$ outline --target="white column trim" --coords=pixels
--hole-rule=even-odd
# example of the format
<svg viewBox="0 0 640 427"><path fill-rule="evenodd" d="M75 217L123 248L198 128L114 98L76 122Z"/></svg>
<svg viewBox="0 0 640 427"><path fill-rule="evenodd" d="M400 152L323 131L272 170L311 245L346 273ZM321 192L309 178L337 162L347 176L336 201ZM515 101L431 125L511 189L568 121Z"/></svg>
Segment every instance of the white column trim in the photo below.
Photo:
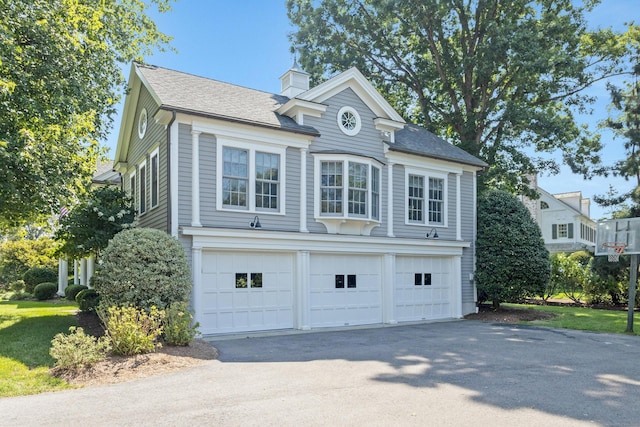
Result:
<svg viewBox="0 0 640 427"><path fill-rule="evenodd" d="M462 262L461 264L462 256L451 256L451 270L452 268L451 281L452 279L450 297L452 302L451 307L451 316L454 318L462 318Z"/></svg>
<svg viewBox="0 0 640 427"><path fill-rule="evenodd" d="M387 237L394 237L393 224L394 220L393 213L393 204L394 200L393 193L393 163L389 162L387 165L387 228Z"/></svg>
<svg viewBox="0 0 640 427"><path fill-rule="evenodd" d="M92 255L87 258L86 263L86 286L90 287L90 281L95 271L95 257L96 256Z"/></svg>
<svg viewBox="0 0 640 427"><path fill-rule="evenodd" d="M393 253L384 254L382 282L382 295L383 323L390 324L395 324L398 322L395 318L395 277L396 255Z"/></svg>
<svg viewBox="0 0 640 427"><path fill-rule="evenodd" d="M82 258L80 262L80 284L86 286L87 286L87 260L86 258Z"/></svg>
<svg viewBox="0 0 640 427"><path fill-rule="evenodd" d="M58 290L57 294L61 297L65 295L65 290L68 284L68 262L64 259L60 258L58 268Z"/></svg>
<svg viewBox="0 0 640 427"><path fill-rule="evenodd" d="M194 313L194 324L197 322L203 325L203 317L202 300L203 296L202 287L202 249L198 247L192 247L192 293L191 297Z"/></svg>
<svg viewBox="0 0 640 427"><path fill-rule="evenodd" d="M201 132L197 131L191 131L192 137L192 211L191 226L196 227L201 227L200 216L200 194L199 181L200 177L199 170L199 136Z"/></svg>
<svg viewBox="0 0 640 427"><path fill-rule="evenodd" d="M456 174L456 240L462 240L462 231L461 208L461 174Z"/></svg>
<svg viewBox="0 0 640 427"><path fill-rule="evenodd" d="M301 156L300 165L300 224L299 231L301 232L308 233L307 224L307 148L300 148L300 154Z"/></svg>
<svg viewBox="0 0 640 427"><path fill-rule="evenodd" d="M297 291L297 306L295 327L302 330L311 330L310 321L310 255L309 251L298 251L296 254L297 280L298 284Z"/></svg>
<svg viewBox="0 0 640 427"><path fill-rule="evenodd" d="M179 199L178 195L179 189L179 123L175 120L170 127L170 139L169 143L170 157L170 188L171 200L170 204L171 216L171 228L170 232L173 237L178 237L179 217Z"/></svg>
<svg viewBox="0 0 640 427"><path fill-rule="evenodd" d="M79 264L77 259L75 260L74 261L74 284L78 284L80 283L79 270Z"/></svg>

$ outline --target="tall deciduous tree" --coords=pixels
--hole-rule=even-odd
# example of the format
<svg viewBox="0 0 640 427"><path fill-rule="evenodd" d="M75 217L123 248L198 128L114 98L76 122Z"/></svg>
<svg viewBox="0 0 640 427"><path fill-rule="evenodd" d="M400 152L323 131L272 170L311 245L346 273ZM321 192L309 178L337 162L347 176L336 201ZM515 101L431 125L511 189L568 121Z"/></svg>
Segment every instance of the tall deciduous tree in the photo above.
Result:
<svg viewBox="0 0 640 427"><path fill-rule="evenodd" d="M160 12L168 11L171 0L150 0L146 2L135 0L0 0L0 229L31 222L58 209L60 205L84 190L94 169L100 150L98 141L106 136L111 126L116 104L124 87L124 79L119 64L141 59L156 49L163 50L171 39L160 32L147 13L150 4L154 4Z"/></svg>
<svg viewBox="0 0 640 427"><path fill-rule="evenodd" d="M597 81L623 72L631 37L606 29L589 32L584 16L599 0L584 0L584 7L574 6L575 0L364 0L287 0L288 16L297 29L290 40L299 52L301 65L317 80L354 65L365 73L407 119L423 125L490 164L490 170L482 176L482 183L511 190L526 191L526 174L544 170L556 171L559 165L538 153L560 151L574 171L586 172L585 166L599 162L600 139L575 123L574 111L587 109L591 98L582 91Z"/></svg>
<svg viewBox="0 0 640 427"><path fill-rule="evenodd" d="M630 191L620 193L611 187L607 194L594 197L595 201L602 206L619 207L623 205L628 207L628 215L634 217L640 216L640 83L638 79L640 75L640 64L636 64L632 80L625 83L623 88L613 85L607 85L612 99L611 108L611 115L602 125L612 130L617 139L622 141L622 150L619 150L625 157L616 162L613 166L604 170L604 173L611 173L632 181L633 185Z"/></svg>

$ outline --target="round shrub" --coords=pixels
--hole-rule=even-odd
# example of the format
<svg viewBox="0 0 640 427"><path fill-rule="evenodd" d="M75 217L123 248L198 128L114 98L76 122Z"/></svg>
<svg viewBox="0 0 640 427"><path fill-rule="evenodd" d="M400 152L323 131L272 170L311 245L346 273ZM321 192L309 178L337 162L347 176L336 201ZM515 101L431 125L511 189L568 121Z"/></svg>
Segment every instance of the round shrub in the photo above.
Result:
<svg viewBox="0 0 640 427"><path fill-rule="evenodd" d="M49 282L45 282L39 284L35 286L34 291L34 296L39 300L46 300L51 299L55 296L58 289L57 283Z"/></svg>
<svg viewBox="0 0 640 427"><path fill-rule="evenodd" d="M549 253L545 246L540 229L525 206L512 194L498 190L488 190L478 198L477 216L476 263L475 277L478 291L478 299L491 300L495 308L498 308L501 302L513 302L534 296L543 295L550 276L550 268Z"/></svg>
<svg viewBox="0 0 640 427"><path fill-rule="evenodd" d="M72 301L76 301L76 297L77 295L80 291L88 289L88 287L83 285L77 284L73 284L68 286L67 287L64 292L65 292L65 298L68 300Z"/></svg>
<svg viewBox="0 0 640 427"><path fill-rule="evenodd" d="M78 304L81 311L85 312L89 312L96 311L98 305L100 301L100 295L93 289L83 289L76 295L75 300Z"/></svg>
<svg viewBox="0 0 640 427"><path fill-rule="evenodd" d="M31 268L24 274L23 279L25 283L25 291L33 294L35 286L41 283L48 282L57 282L57 274L55 271L48 268Z"/></svg>
<svg viewBox="0 0 640 427"><path fill-rule="evenodd" d="M143 228L122 231L116 234L102 254L100 263L91 283L102 299L101 304L108 306L121 306L132 305L149 310L153 305L161 309L174 302L188 301L191 290L191 276L184 248L178 240L159 230Z"/></svg>

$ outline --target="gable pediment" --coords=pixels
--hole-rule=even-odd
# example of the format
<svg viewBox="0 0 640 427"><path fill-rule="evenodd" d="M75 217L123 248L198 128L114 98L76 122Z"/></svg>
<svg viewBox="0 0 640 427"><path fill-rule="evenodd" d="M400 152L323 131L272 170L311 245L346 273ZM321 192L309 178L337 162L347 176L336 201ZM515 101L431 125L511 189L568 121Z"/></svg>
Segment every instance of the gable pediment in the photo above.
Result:
<svg viewBox="0 0 640 427"><path fill-rule="evenodd" d="M306 101L321 103L341 92L347 89L351 89L379 118L401 123L406 123L403 119L365 77L357 68L353 67L344 72L299 95L297 98Z"/></svg>

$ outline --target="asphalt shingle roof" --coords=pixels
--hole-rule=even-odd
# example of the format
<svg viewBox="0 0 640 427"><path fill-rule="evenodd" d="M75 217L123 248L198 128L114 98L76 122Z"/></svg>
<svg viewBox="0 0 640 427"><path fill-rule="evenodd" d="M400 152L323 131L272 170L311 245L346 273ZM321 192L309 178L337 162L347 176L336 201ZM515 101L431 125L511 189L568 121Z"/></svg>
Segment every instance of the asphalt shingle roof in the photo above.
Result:
<svg viewBox="0 0 640 427"><path fill-rule="evenodd" d="M255 125L317 136L321 135L315 128L298 124L291 118L279 114L275 111L288 101L288 97L247 88L203 77L151 65L136 64L137 68L161 102L160 108ZM486 163L419 126L408 124L402 130L395 131L395 143L388 143L391 150L483 167L487 166Z"/></svg>
<svg viewBox="0 0 640 427"><path fill-rule="evenodd" d="M453 145L425 129L417 125L411 124L407 124L404 128L395 132L395 143L388 143L390 150L425 156L444 160L453 161L475 166L482 167L488 166L485 162L468 153L460 148Z"/></svg>
<svg viewBox="0 0 640 427"><path fill-rule="evenodd" d="M293 119L276 113L277 108L289 101L288 97L247 88L165 68L150 65L136 64L137 68L160 100L162 109L174 109L179 111L262 126L276 128L304 134L318 135L318 131L309 126L298 125Z"/></svg>

